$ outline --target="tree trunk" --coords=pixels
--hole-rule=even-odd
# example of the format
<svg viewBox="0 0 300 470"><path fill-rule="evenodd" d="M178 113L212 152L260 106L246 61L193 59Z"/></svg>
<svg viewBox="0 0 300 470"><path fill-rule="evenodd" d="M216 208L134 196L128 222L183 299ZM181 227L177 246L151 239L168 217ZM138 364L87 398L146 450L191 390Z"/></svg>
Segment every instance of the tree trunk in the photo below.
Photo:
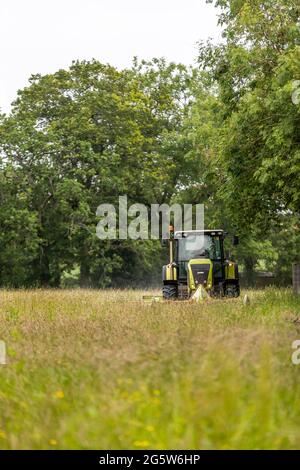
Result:
<svg viewBox="0 0 300 470"><path fill-rule="evenodd" d="M80 287L84 288L89 287L91 287L90 270L89 262L89 258L88 257L84 257L86 258L81 259L80 268L80 280L79 278Z"/></svg>
<svg viewBox="0 0 300 470"><path fill-rule="evenodd" d="M245 281L247 286L249 287L253 287L255 283L255 273L254 269L255 265L255 261L252 257L248 257L244 259L245 271Z"/></svg>

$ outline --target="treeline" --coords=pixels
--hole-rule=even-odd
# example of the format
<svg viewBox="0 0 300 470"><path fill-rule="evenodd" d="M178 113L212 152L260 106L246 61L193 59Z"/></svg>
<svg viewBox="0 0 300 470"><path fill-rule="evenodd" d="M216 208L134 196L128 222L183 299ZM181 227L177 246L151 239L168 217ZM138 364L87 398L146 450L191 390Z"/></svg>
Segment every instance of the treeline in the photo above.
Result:
<svg viewBox="0 0 300 470"><path fill-rule="evenodd" d="M221 45L199 44L198 66L188 67L158 59L147 62L134 60L131 69L121 70L96 62L74 62L70 68L51 75L31 77L29 86L19 92L10 114L0 117L0 285L13 287L42 286L59 286L77 282L82 286L139 285L159 281L164 252L157 241L100 241L96 235L96 207L103 202L117 205L119 195L128 195L128 203L158 204L176 202L205 204L206 225L222 227L226 230L240 235L241 244L235 254L250 281L255 269L272 270L282 282L289 282L292 262L299 258L300 146L300 43L300 7L293 1L220 0L214 3L220 8L224 39Z"/></svg>

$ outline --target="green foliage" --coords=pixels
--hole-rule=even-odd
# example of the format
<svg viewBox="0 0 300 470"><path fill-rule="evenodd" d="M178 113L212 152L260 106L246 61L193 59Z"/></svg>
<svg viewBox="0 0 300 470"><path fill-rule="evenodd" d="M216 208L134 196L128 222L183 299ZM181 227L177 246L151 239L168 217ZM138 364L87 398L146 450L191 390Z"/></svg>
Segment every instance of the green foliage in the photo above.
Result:
<svg viewBox="0 0 300 470"><path fill-rule="evenodd" d="M20 285L29 285L35 282L31 275L31 262L38 256L40 240L38 229L38 222L36 214L30 210L30 191L23 179L23 176L19 169L14 169L7 165L4 170L0 171L0 224L1 228L0 239L0 284L12 287Z"/></svg>
<svg viewBox="0 0 300 470"><path fill-rule="evenodd" d="M250 270L257 265L266 265L285 279L290 278L292 260L297 260L297 248L299 244L299 106L292 101L295 82L300 76L299 56L300 38L299 18L300 8L293 0L263 1L222 0L214 3L221 8L220 22L224 29L224 42L220 45L200 44L199 64L206 73L210 84L216 91L219 102L219 129L211 153L219 166L215 176L217 206L223 208L232 228L242 236L243 245L237 253L242 264L252 266ZM269 250L270 242L273 249Z"/></svg>

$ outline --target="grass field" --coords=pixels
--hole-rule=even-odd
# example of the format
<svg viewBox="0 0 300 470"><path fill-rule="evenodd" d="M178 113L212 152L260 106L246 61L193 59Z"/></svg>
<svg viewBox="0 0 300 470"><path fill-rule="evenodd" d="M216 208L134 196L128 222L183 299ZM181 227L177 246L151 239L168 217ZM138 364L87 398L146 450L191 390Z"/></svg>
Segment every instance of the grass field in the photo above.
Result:
<svg viewBox="0 0 300 470"><path fill-rule="evenodd" d="M0 449L7 449L207 449L300 449L300 367L291 364L292 342L300 338L300 328L295 321L300 315L300 301L287 290L270 290L249 292L251 306L244 306L242 300L215 301L205 304L145 304L141 302L142 291L37 290L29 291L0 291L0 338L7 344L7 365L0 365Z"/></svg>

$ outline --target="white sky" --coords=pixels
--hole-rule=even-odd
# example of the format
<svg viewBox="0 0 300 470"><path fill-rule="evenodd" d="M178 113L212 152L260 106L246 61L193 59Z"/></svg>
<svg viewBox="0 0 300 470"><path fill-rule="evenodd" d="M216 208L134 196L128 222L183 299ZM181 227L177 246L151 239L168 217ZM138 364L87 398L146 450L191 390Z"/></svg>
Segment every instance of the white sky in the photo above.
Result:
<svg viewBox="0 0 300 470"><path fill-rule="evenodd" d="M67 68L72 60L96 58L100 61L120 67L129 66L134 55L147 59L164 56L169 60L192 64L197 54L196 41L210 37L218 40L220 36L215 8L203 0L0 0L0 108L5 112L9 111L11 102L15 99L17 90L25 86L30 75L36 73L52 73L61 68Z"/></svg>

